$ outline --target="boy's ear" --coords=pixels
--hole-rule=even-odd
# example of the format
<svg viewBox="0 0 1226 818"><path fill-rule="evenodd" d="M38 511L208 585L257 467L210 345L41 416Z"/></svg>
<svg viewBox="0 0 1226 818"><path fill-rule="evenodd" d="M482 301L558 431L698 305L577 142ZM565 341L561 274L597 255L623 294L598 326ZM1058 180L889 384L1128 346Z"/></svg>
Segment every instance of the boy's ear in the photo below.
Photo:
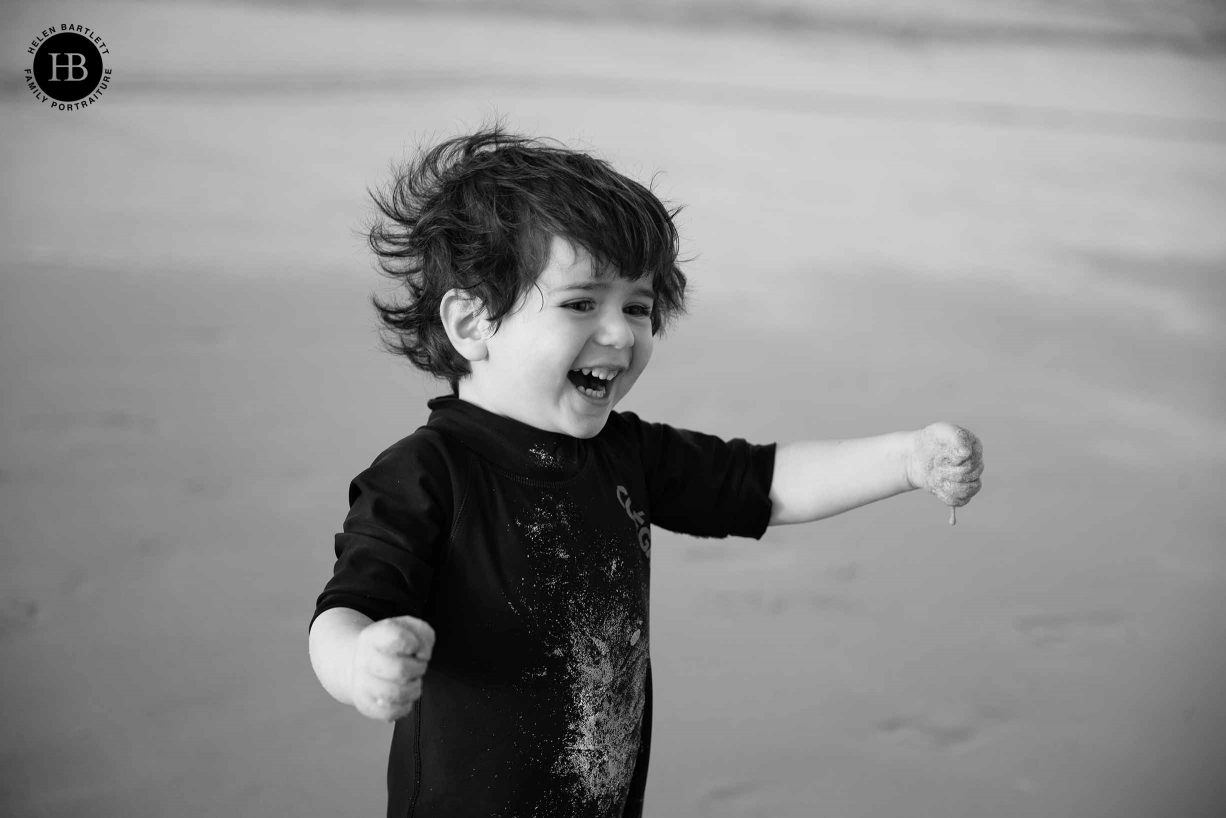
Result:
<svg viewBox="0 0 1226 818"><path fill-rule="evenodd" d="M440 307L440 312L443 326L454 348L469 362L483 360L488 356L486 341L492 334L491 323L485 319L484 308L480 300L458 289L451 289L443 296Z"/></svg>

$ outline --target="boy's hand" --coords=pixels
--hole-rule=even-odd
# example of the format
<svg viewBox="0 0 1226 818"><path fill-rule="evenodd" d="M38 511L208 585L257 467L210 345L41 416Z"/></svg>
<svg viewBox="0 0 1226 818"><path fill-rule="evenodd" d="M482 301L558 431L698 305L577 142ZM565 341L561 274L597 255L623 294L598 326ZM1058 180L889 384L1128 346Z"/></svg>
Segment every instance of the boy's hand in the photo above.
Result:
<svg viewBox="0 0 1226 818"><path fill-rule="evenodd" d="M967 504L981 489L980 477L984 469L982 444L972 432L949 423L939 422L930 425L915 433L907 465L907 476L912 488L925 488L951 508L952 523L952 508Z"/></svg>
<svg viewBox="0 0 1226 818"><path fill-rule="evenodd" d="M354 706L363 716L384 721L394 721L409 714L415 701L421 697L423 676L432 653L435 636L431 627L425 621L409 616L401 616L373 622L359 633L351 668L350 690Z"/></svg>

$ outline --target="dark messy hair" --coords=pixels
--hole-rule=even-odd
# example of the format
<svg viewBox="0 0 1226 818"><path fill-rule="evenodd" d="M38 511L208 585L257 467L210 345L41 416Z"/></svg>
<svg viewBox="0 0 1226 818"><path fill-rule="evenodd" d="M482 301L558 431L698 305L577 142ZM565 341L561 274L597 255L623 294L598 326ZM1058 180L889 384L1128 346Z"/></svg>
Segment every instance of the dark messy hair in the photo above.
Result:
<svg viewBox="0 0 1226 818"><path fill-rule="evenodd" d="M388 190L369 192L382 215L369 229L369 242L385 275L402 283L409 298L402 304L371 298L384 327L383 344L390 352L407 357L417 368L448 381L456 392L459 380L471 372L469 362L454 349L444 330L440 313L441 298L453 287L479 299L495 331L547 265L554 235L580 246L591 256L597 276L614 274L633 281L652 274L655 300L651 316L652 334L662 334L676 316L683 313L686 278L678 266L679 239L673 220L680 208L669 211L649 189L617 172L606 162L559 145L506 133L499 124L470 135L447 139L396 170Z"/></svg>

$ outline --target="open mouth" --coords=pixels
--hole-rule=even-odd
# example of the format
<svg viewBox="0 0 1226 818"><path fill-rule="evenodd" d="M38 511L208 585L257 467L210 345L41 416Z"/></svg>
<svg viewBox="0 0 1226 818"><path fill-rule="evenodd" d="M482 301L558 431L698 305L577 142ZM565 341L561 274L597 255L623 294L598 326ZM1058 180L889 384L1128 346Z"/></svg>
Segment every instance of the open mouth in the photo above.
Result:
<svg viewBox="0 0 1226 818"><path fill-rule="evenodd" d="M581 394L596 399L602 399L608 395L611 383L618 375L619 371L596 368L598 369L589 369L571 370L567 376L570 381Z"/></svg>

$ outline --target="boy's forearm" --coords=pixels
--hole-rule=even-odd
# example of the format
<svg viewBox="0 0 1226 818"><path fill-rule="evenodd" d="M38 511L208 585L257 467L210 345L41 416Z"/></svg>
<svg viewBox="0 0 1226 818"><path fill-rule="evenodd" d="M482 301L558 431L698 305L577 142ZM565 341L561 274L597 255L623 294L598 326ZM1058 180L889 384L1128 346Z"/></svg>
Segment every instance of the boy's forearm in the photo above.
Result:
<svg viewBox="0 0 1226 818"><path fill-rule="evenodd" d="M874 437L844 440L806 441L778 445L771 491L772 509L771 525L793 524L823 519L912 489L907 465L914 443L914 432L899 432Z"/></svg>
<svg viewBox="0 0 1226 818"><path fill-rule="evenodd" d="M358 634L373 621L366 616L349 608L333 608L321 613L312 625L309 636L309 648L311 663L321 684L330 695L343 704L352 705L353 701L350 685L352 658L356 649Z"/></svg>

